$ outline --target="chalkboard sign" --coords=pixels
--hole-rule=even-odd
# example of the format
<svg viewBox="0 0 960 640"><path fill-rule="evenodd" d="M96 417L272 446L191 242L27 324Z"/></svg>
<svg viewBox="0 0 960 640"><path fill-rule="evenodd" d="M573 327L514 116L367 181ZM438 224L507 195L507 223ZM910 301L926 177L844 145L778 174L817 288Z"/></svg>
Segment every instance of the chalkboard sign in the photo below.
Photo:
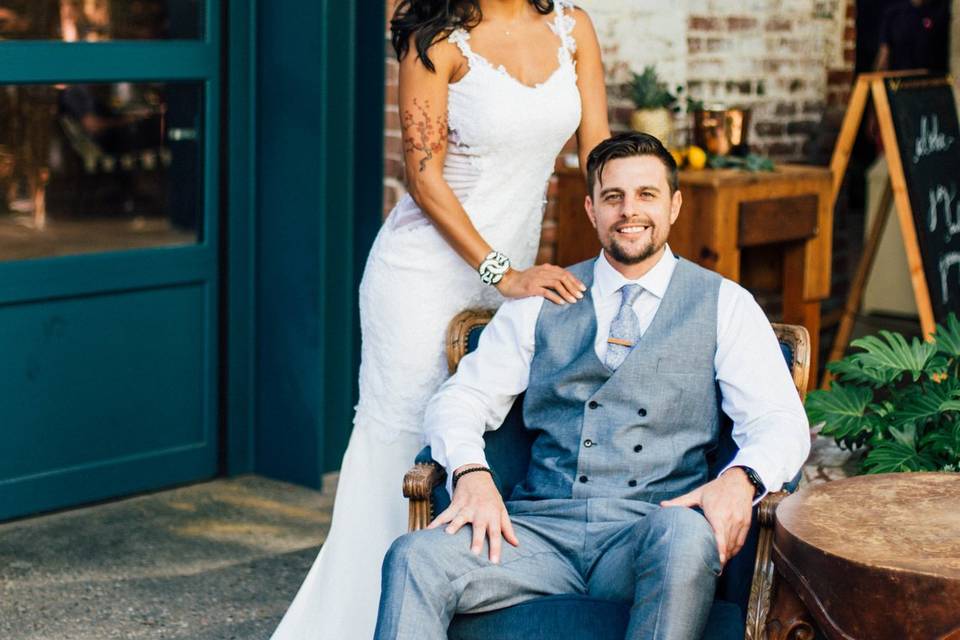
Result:
<svg viewBox="0 0 960 640"><path fill-rule="evenodd" d="M890 180L886 185L853 279L828 360L838 360L843 356L853 332L855 318L861 307L864 289L874 262L887 219L891 200L895 203L923 335L929 337L950 312L960 313L960 129L951 79L914 70L860 74L855 83L831 161L833 177L832 207L836 204L864 112L872 98L890 172ZM830 384L829 372L823 379L823 388Z"/></svg>
<svg viewBox="0 0 960 640"><path fill-rule="evenodd" d="M919 248L922 264L934 317L942 322L950 311L960 314L960 125L950 78L925 76L885 78L884 83Z"/></svg>

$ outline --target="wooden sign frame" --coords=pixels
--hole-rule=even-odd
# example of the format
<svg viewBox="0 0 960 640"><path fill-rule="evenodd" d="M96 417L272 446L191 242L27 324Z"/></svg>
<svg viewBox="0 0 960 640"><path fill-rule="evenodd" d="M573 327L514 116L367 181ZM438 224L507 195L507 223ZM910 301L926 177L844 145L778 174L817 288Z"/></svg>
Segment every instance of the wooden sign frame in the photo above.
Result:
<svg viewBox="0 0 960 640"><path fill-rule="evenodd" d="M928 339L935 329L936 324L903 166L885 83L886 79L923 75L925 70L869 73L858 75L830 164L833 175L832 207L835 207L868 99L872 97L889 171L889 179L880 202L880 209L875 217L855 275L828 361L834 361L842 358L851 337L855 318L860 310L864 291L888 217L892 198L899 219L911 280L923 335ZM828 373L824 378L822 386L827 387L830 377Z"/></svg>

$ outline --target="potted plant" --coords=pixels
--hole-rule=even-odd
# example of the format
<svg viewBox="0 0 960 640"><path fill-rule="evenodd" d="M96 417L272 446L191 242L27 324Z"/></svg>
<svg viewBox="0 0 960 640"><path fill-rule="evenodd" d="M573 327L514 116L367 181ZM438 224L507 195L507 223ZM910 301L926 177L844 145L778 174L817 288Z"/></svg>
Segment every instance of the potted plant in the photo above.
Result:
<svg viewBox="0 0 960 640"><path fill-rule="evenodd" d="M669 145L672 128L673 114L680 111L678 96L682 91L682 86L677 86L673 94L658 77L653 65L645 67L641 74L632 73L633 78L627 86L631 98L636 108L631 117L631 128L637 131L646 132L660 139L665 145Z"/></svg>
<svg viewBox="0 0 960 640"><path fill-rule="evenodd" d="M860 473L880 473L906 471L960 471L960 322L952 312L943 325L938 325L930 343L915 338L909 343L901 334L882 331L877 335L855 340L852 345L860 350L826 367L835 377L829 390L812 391L807 397L806 409L812 424L824 423L821 434L831 437L843 448L864 450L865 454L860 461Z"/></svg>

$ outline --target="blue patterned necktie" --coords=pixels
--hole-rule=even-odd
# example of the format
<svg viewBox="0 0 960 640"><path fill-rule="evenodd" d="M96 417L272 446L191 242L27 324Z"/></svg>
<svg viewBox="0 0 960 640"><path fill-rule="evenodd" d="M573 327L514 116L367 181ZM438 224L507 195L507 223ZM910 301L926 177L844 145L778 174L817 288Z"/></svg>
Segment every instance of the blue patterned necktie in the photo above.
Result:
<svg viewBox="0 0 960 640"><path fill-rule="evenodd" d="M611 323L605 360L608 368L615 370L622 364L632 349L639 341L641 336L640 331L639 320L632 306L643 290L642 286L635 284L626 284L621 289L621 305L617 314Z"/></svg>

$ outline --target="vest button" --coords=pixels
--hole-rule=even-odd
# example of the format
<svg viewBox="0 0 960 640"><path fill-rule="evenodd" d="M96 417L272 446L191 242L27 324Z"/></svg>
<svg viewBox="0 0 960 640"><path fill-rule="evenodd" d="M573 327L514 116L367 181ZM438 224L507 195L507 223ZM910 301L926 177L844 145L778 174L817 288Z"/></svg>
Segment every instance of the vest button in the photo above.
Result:
<svg viewBox="0 0 960 640"><path fill-rule="evenodd" d="M599 407L601 405L595 401L591 400L588 404L589 409L595 409Z"/></svg>
<svg viewBox="0 0 960 640"><path fill-rule="evenodd" d="M636 487L637 485L637 481L633 479L631 479L628 483L629 486L632 487Z"/></svg>
<svg viewBox="0 0 960 640"><path fill-rule="evenodd" d="M638 445L635 445L633 450L636 452L638 452L642 451L643 447L641 444L636 444Z"/></svg>
<svg viewBox="0 0 960 640"><path fill-rule="evenodd" d="M645 417L647 414L647 410L644 408L640 408L638 411L638 415L641 417Z"/></svg>
<svg viewBox="0 0 960 640"><path fill-rule="evenodd" d="M582 474L579 478L579 481L582 483L586 483L588 480L587 476L583 475Z"/></svg>
<svg viewBox="0 0 960 640"><path fill-rule="evenodd" d="M593 446L594 444L594 442L592 440L588 439L586 439L583 444L584 446L588 448Z"/></svg>

